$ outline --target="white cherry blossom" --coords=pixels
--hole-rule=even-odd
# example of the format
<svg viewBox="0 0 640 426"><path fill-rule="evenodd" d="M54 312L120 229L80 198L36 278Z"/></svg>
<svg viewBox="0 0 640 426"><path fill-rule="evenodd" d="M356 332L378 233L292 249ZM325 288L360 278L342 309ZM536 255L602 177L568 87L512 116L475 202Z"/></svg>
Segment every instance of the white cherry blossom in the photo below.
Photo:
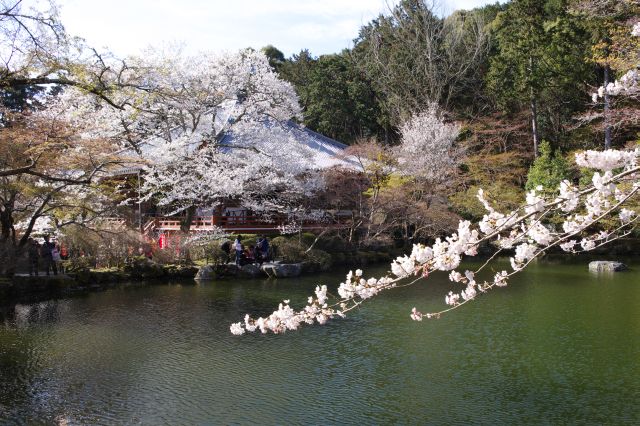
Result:
<svg viewBox="0 0 640 426"><path fill-rule="evenodd" d="M519 209L505 213L498 212L485 200L483 192L479 191L478 197L488 211L480 222L460 221L457 232L444 238L437 238L432 245L414 244L410 255L399 256L391 264L391 272L389 276L364 278L364 271L349 272L337 289L338 299L332 302L326 286L316 286L315 295L307 298L307 304L299 311L292 310L288 300L268 317L255 319L246 316L244 322L232 325L231 331L238 334L259 329L263 332L281 333L287 330L294 330L305 324L323 324L335 317L342 317L369 299L402 283L411 284L427 279L433 271L446 271L453 286L463 284L465 288L449 291L445 297L446 308L438 312L423 313L414 307L409 315L412 320L421 321L425 318L436 318L473 300L492 289L507 286L510 276L520 271L532 261L554 247L570 252L588 251L631 232L640 223L634 202L627 204L630 200L638 201L640 168L637 164L638 151L607 151L601 153L589 152L578 154L576 158L583 166L603 170L595 174L591 186L579 189L566 180L562 182L555 195L546 195L537 189L528 193L527 202ZM492 279L484 281L480 273L491 262L492 258L476 270L456 271L464 256L476 256L479 244L495 242L498 250L514 250L510 259L512 271L496 272ZM609 215L617 219L616 228L591 230L594 224L607 224L601 220ZM557 224L548 220L553 213L561 221Z"/></svg>

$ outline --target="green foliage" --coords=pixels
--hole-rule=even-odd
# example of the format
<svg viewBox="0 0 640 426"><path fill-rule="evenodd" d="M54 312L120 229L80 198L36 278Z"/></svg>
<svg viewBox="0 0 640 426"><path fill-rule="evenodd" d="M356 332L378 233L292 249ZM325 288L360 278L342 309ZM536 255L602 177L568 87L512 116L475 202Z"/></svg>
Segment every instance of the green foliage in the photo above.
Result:
<svg viewBox="0 0 640 426"><path fill-rule="evenodd" d="M542 186L545 190L552 191L556 191L562 181L568 178L570 174L570 166L559 150L553 151L548 141L543 141L540 146L540 152L538 157L534 162L529 171L525 188L530 191L538 186Z"/></svg>
<svg viewBox="0 0 640 426"><path fill-rule="evenodd" d="M129 259L129 260L124 266L123 271L131 277L140 278L155 278L163 276L165 272L162 266L159 264L150 260L143 256L137 256Z"/></svg>
<svg viewBox="0 0 640 426"><path fill-rule="evenodd" d="M521 187L513 185L503 181L497 181L491 184L480 186L472 186L465 190L454 194L449 198L449 202L453 210L465 219L477 221L481 219L487 212L484 207L477 198L478 190L482 187L486 198L490 200L492 206L500 211L511 211L520 206L522 202L522 192Z"/></svg>
<svg viewBox="0 0 640 426"><path fill-rule="evenodd" d="M382 191L392 191L396 189L400 188L412 181L412 178L404 176L397 174L391 174L385 178L381 180L381 184L379 188L375 188L371 187L364 191L362 195L370 196L374 195L375 191L379 190Z"/></svg>
<svg viewBox="0 0 640 426"><path fill-rule="evenodd" d="M65 273L72 273L83 272L88 271L96 266L96 258L89 256L79 257L71 258L62 262L64 269Z"/></svg>
<svg viewBox="0 0 640 426"><path fill-rule="evenodd" d="M219 244L211 248L210 252L209 252L207 257L211 262L212 264L217 265L225 264L230 260L228 255L222 250L221 245L223 243L219 243Z"/></svg>
<svg viewBox="0 0 640 426"><path fill-rule="evenodd" d="M347 258L344 252L337 252L331 254L332 259L334 264L338 265L342 265L346 263Z"/></svg>
<svg viewBox="0 0 640 426"><path fill-rule="evenodd" d="M302 262L305 258L305 253L306 249L303 244L299 242L297 238L289 238L282 236L274 238L271 242L271 245L276 253L276 257L286 263L297 263Z"/></svg>
<svg viewBox="0 0 640 426"><path fill-rule="evenodd" d="M277 72L280 68L285 62L285 57L282 51L281 51L272 45L268 45L260 49L265 55L268 59L270 66L274 68Z"/></svg>
<svg viewBox="0 0 640 426"><path fill-rule="evenodd" d="M300 241L305 247L309 247L314 243L316 239L316 235L312 233L308 232L304 232L299 235L299 239Z"/></svg>
<svg viewBox="0 0 640 426"><path fill-rule="evenodd" d="M526 175L527 170L526 166L527 158L514 151L497 154L472 155L466 159L465 170L460 176L461 188L448 198L452 210L466 219L475 220L480 220L487 212L477 198L478 189L482 188L494 207L501 211L510 211L520 206L523 201L522 188L524 184L523 176Z"/></svg>
<svg viewBox="0 0 640 426"><path fill-rule="evenodd" d="M371 84L357 71L353 62L347 54L324 55L314 60L306 50L282 67L280 73L283 78L294 84L304 108L304 123L310 128L332 138L348 144L361 137L367 137L382 134L382 129L379 124L380 112L375 93L371 88Z"/></svg>
<svg viewBox="0 0 640 426"><path fill-rule="evenodd" d="M225 263L229 260L226 253L222 250L221 246L225 240L215 240L202 245L189 248L190 259L196 262L201 261L217 265Z"/></svg>
<svg viewBox="0 0 640 426"><path fill-rule="evenodd" d="M585 82L595 84L595 74L585 59L590 45L590 37L581 20L567 12L565 1L547 0L515 0L508 4L507 9L499 14L491 26L497 45L490 61L490 68L486 78L487 86L498 107L505 111L517 111L536 103L540 136L557 140L563 136L564 126L576 112L582 110L585 104Z"/></svg>
<svg viewBox="0 0 640 426"><path fill-rule="evenodd" d="M122 266L126 260L133 253L137 254L139 247L145 245L141 239L139 232L129 229L120 229L116 232L87 232L86 228L72 225L64 228L64 235L60 237L61 242L73 253L78 253L82 252L91 257L99 266L104 267Z"/></svg>
<svg viewBox="0 0 640 426"><path fill-rule="evenodd" d="M316 249L311 249L305 254L304 258L305 268L309 271L316 271L321 272L328 271L331 267L333 263L332 256L328 253L322 250Z"/></svg>
<svg viewBox="0 0 640 426"><path fill-rule="evenodd" d="M333 255L334 253L338 252L342 252L346 251L348 247L346 243L343 239L336 235L329 235L322 238L316 243L315 248L320 249L329 253Z"/></svg>

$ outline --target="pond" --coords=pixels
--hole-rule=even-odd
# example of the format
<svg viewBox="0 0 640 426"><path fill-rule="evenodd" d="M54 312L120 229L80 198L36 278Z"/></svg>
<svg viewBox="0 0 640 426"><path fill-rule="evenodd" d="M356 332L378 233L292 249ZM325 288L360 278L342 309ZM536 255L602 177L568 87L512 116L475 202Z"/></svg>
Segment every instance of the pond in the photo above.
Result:
<svg viewBox="0 0 640 426"><path fill-rule="evenodd" d="M188 282L125 287L78 297L0 308L0 424L326 424L437 423L441 424L580 423L640 423L640 258L626 260L633 270L609 275L589 274L586 259L577 258L573 263L541 261L513 279L507 288L498 289L442 319L416 323L408 317L413 305L424 312L442 308L449 284L444 275L435 274L422 284L389 292L373 300L347 318L281 335L230 335L229 326L247 312L269 314L283 298L290 298L293 305L303 303L317 283L339 284L344 271L305 278L273 281L233 280L202 284ZM364 271L381 273L380 267Z"/></svg>

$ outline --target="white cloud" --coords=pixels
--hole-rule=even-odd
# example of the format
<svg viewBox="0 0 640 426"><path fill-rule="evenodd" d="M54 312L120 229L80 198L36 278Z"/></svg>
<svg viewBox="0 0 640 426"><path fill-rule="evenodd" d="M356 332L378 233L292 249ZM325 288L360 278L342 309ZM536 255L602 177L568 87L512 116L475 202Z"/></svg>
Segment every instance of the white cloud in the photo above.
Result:
<svg viewBox="0 0 640 426"><path fill-rule="evenodd" d="M453 7L453 9L464 9L468 10L488 4L499 3L504 3L508 0L450 0L450 3Z"/></svg>
<svg viewBox="0 0 640 426"><path fill-rule="evenodd" d="M258 48L271 43L288 55L308 47L314 55L337 52L351 45L361 26L398 0L180 0L109 0L60 0L62 21L70 33L86 38L91 45L107 48L120 56L137 53L148 46L169 42L184 42L186 49L192 52L207 50L233 50L250 46ZM469 8L491 1L485 0L454 0L456 8Z"/></svg>

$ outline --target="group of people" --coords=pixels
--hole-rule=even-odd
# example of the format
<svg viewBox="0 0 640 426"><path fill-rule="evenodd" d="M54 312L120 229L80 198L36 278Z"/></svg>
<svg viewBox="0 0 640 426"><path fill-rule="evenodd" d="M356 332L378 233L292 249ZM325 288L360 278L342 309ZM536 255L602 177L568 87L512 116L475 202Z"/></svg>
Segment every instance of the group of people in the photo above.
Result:
<svg viewBox="0 0 640 426"><path fill-rule="evenodd" d="M237 235L236 239L232 244L229 240L224 242L221 247L227 256L227 260L230 260L232 247L235 252L235 261L236 265L241 266L254 263L261 264L270 259L269 250L269 243L267 238L264 234L258 238L255 245L249 245L248 247L242 244L242 239L241 235Z"/></svg>
<svg viewBox="0 0 640 426"><path fill-rule="evenodd" d="M39 244L34 238L29 238L28 243L29 273L30 276L34 275L38 277L39 273L40 260L42 260L42 266L47 276L49 276L51 271L55 275L57 275L59 271L64 274L62 263L60 263L68 257L68 254L66 248L54 242L50 241L50 237L46 235L42 244Z"/></svg>

